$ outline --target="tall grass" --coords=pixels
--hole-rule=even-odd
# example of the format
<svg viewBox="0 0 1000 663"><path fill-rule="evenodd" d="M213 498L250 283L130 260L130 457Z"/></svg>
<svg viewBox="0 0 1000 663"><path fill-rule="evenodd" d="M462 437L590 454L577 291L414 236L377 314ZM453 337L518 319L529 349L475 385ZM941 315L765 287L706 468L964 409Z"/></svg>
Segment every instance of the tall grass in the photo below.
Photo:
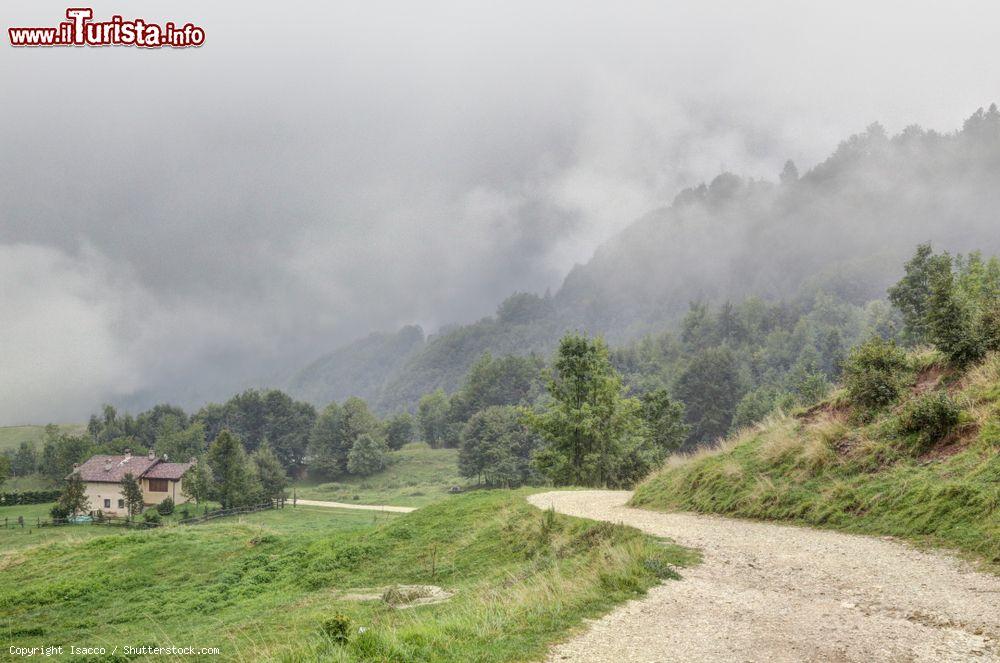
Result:
<svg viewBox="0 0 1000 663"><path fill-rule="evenodd" d="M961 376L944 369L939 354L923 351L910 359L916 381L924 371L935 370L946 376L925 393L915 383L898 402L866 417L847 417L852 406L841 391L800 419L777 414L762 424L742 432L715 448L673 460L638 488L632 504L649 508L695 510L756 518L785 520L864 533L896 535L917 541L961 549L992 565L1000 565L1000 355L993 354Z"/></svg>

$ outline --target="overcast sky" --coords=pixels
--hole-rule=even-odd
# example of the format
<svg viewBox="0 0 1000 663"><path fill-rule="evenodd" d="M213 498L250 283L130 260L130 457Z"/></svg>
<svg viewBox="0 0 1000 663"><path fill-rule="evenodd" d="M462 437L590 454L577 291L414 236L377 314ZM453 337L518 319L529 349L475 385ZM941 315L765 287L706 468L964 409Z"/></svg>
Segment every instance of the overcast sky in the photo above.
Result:
<svg viewBox="0 0 1000 663"><path fill-rule="evenodd" d="M598 244L645 211L669 202L678 190L726 170L774 179L786 157L805 169L827 155L841 139L878 119L892 132L912 123L950 132L975 109L996 99L1000 62L995 56L996 3L746 2L302 2L101 2L94 14L200 23L208 36L201 49L146 51L130 48L12 49L6 42L7 26L57 24L67 6L45 0L5 0L0 10L4 37L0 87L0 424L79 420L102 402L147 393L166 400L218 395L243 384L277 378L358 334L416 321L427 328L479 318L512 291L555 289L570 266L587 259Z"/></svg>

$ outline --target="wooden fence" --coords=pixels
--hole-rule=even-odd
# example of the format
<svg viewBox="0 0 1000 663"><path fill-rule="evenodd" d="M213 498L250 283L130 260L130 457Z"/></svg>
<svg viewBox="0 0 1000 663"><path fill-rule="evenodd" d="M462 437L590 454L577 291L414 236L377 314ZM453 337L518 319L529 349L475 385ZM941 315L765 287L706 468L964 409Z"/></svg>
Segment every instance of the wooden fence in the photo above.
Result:
<svg viewBox="0 0 1000 663"><path fill-rule="evenodd" d="M140 519L132 519L116 516L103 516L87 522L75 522L70 519L62 518L55 518L43 519L39 517L32 519L4 517L3 522L3 529L21 529L32 526L36 528L64 526L76 524L83 525L96 525L124 527L138 529L147 529L161 526L166 523L158 522L150 522ZM211 510L200 516L196 516L179 520L177 524L193 525L224 517L247 514L284 507L285 499L278 499L251 506Z"/></svg>
<svg viewBox="0 0 1000 663"><path fill-rule="evenodd" d="M283 508L285 500L272 500L258 505L225 509L219 509L207 512L203 515L189 518L178 521L179 524L192 525L198 524L218 518L251 513L279 508Z"/></svg>

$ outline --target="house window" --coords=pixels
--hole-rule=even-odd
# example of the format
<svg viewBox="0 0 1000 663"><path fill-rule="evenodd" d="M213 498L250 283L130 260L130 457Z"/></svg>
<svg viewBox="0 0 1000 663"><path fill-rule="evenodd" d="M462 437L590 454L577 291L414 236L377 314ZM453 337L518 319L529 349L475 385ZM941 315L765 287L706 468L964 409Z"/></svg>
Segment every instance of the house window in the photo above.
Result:
<svg viewBox="0 0 1000 663"><path fill-rule="evenodd" d="M109 499L104 499L104 508L106 508L106 509L111 507L111 500Z"/></svg>
<svg viewBox="0 0 1000 663"><path fill-rule="evenodd" d="M152 478L148 480L149 482L149 492L168 492L168 479L152 479Z"/></svg>
<svg viewBox="0 0 1000 663"><path fill-rule="evenodd" d="M120 509L124 508L124 499L119 499L118 502L118 508Z"/></svg>

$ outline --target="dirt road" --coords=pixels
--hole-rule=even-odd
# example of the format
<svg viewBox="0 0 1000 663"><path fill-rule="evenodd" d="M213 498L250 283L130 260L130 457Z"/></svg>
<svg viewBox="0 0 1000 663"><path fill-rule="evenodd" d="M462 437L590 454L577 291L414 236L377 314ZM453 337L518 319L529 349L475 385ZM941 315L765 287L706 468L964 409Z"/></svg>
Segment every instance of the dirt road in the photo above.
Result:
<svg viewBox="0 0 1000 663"><path fill-rule="evenodd" d="M324 501L297 499L296 505L346 509L367 510L402 513L408 513L414 511L414 507L395 506L373 505Z"/></svg>
<svg viewBox="0 0 1000 663"><path fill-rule="evenodd" d="M666 583L589 625L589 629L552 650L549 661L607 662L648 661L894 661L1000 661L1000 576L973 571L969 565L945 553L921 551L892 540L686 513L663 513L623 507L631 494L621 491L566 491L533 495L529 499L533 505L576 516L622 523L703 551L703 564L682 570L683 580Z"/></svg>

